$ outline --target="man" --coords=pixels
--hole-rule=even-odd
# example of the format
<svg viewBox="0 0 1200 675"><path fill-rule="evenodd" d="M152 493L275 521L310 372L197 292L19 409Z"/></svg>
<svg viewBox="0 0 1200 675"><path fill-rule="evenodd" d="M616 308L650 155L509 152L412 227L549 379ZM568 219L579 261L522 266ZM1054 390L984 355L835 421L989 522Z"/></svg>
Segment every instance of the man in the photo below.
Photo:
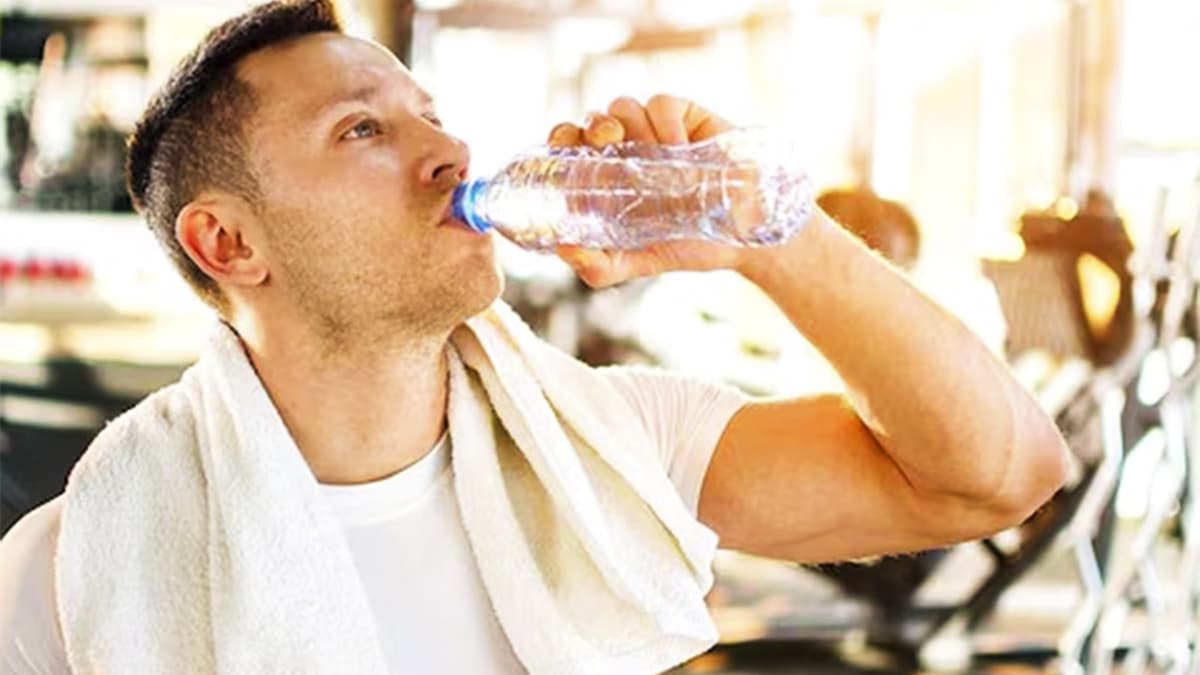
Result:
<svg viewBox="0 0 1200 675"><path fill-rule="evenodd" d="M227 323L323 496L338 518L390 672L518 672L527 667L509 639L523 627L492 612L497 599L479 579L489 561L471 557L484 532L464 533L457 505L469 502L446 477L449 460L473 449L447 443L449 341L464 322L489 308L502 290L491 238L475 234L447 216L451 192L468 173L468 149L441 127L431 101L394 56L376 45L344 35L326 1L265 4L215 29L151 102L130 144L129 185L136 203L187 280ZM678 493L673 495L728 548L798 562L830 561L922 550L986 535L1021 522L1059 487L1064 477L1065 448L1051 421L969 331L908 284L900 275L819 212L793 240L778 248L742 249L701 242L676 243L623 254L565 248L559 253L594 287L670 270L735 269L760 286L839 370L852 394L751 403L722 388L646 371L595 371L588 376L620 393ZM149 533L76 508L76 516L120 534L122 542L88 541L87 531L71 535L105 560L65 562L59 514L72 514L72 488L87 478L77 466L66 496L43 506L15 526L0 551L0 649L6 672L100 671L90 660L109 645L77 643L81 631L132 630L114 623L147 621L137 648L154 653L167 628L113 609L146 592L135 568L131 584L112 581L153 554L167 560L178 546L205 551L203 524L228 515L209 510L194 526L172 521L170 531ZM660 95L643 104L625 98L614 101L601 125L618 121L624 138L650 143L685 143L718 134L731 125L688 101ZM153 459L154 446L135 432L155 425L156 404L174 395L167 390L114 424L137 451L107 447L105 468L117 480ZM139 599L190 614L243 596L200 596L196 605L171 605L169 596ZM184 509L178 497L131 505L133 487L117 486L123 509ZM188 638L221 651L221 625L212 622ZM224 572L237 567L242 551L210 549ZM268 541L282 551L305 532L297 527ZM233 476L212 495L255 489ZM187 572L164 595L193 593ZM184 426L203 412L185 406L173 412ZM277 589L242 587L245 598L268 596ZM77 594L101 598L76 614ZM564 626L546 624L548 650ZM558 569L555 579L565 585L579 569ZM283 572L279 593L300 582ZM200 447L198 456L210 458L224 448ZM85 582L62 587L64 577Z"/></svg>

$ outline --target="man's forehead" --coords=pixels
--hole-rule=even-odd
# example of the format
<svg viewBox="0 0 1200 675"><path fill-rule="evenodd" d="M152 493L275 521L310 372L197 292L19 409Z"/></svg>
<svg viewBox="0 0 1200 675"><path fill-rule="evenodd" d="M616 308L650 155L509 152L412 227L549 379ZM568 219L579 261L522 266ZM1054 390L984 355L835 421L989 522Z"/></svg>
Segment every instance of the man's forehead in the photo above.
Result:
<svg viewBox="0 0 1200 675"><path fill-rule="evenodd" d="M419 88L407 70L393 54L376 43L337 33L319 33L299 38L256 52L239 64L239 76L251 84L262 96L266 105L314 113L329 103L345 99L364 98L371 89L379 87L409 87L418 100L430 99L428 94Z"/></svg>

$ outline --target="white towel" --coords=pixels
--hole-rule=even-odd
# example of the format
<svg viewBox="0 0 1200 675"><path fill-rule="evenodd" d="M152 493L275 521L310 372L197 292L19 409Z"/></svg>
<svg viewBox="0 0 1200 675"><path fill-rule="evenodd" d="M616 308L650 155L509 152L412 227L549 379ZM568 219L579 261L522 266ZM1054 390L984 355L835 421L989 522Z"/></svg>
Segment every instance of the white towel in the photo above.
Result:
<svg viewBox="0 0 1200 675"><path fill-rule="evenodd" d="M232 330L221 325L196 365L175 385L157 393L107 427L73 470L66 492L56 562L57 600L69 663L75 673L385 673L368 603L339 525ZM709 647L717 636L702 599L709 589L716 536L688 514L625 400L590 369L542 342L505 305L498 303L456 331L447 352L450 371L449 425L453 442L452 463L464 525L496 614L522 663L533 673L660 673Z"/></svg>

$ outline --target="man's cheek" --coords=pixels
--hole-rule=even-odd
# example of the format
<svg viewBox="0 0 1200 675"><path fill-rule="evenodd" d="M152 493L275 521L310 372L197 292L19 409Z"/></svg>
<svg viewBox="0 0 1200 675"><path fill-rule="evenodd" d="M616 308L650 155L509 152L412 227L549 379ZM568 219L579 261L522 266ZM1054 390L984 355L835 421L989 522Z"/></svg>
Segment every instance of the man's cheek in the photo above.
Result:
<svg viewBox="0 0 1200 675"><path fill-rule="evenodd" d="M398 152L375 152L367 153L363 156L362 166L367 173L382 176L389 176L393 180L403 174L405 165Z"/></svg>

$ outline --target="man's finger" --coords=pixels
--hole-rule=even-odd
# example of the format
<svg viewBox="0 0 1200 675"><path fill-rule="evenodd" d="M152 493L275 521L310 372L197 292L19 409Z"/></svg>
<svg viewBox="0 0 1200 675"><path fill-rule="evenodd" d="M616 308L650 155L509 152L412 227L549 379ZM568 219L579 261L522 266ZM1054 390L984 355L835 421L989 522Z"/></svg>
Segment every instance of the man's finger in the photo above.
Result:
<svg viewBox="0 0 1200 675"><path fill-rule="evenodd" d="M611 277L611 261L609 255L603 251L572 245L561 245L556 248L557 255L574 269L581 279L591 287L598 288L608 285Z"/></svg>
<svg viewBox="0 0 1200 675"><path fill-rule="evenodd" d="M578 126L569 122L565 122L557 125L551 130L548 139L548 145L555 147L568 147L577 146L583 144L583 130Z"/></svg>
<svg viewBox="0 0 1200 675"><path fill-rule="evenodd" d="M658 274L665 270L661 260L653 253L648 250L639 251L627 250L600 250L564 245L557 248L556 253L575 270L578 275L585 283L594 288L603 288L624 282L630 279Z"/></svg>
<svg viewBox="0 0 1200 675"><path fill-rule="evenodd" d="M608 113L619 121L625 129L625 140L649 143L658 141L645 109L638 101L629 97L622 97L613 101L608 108Z"/></svg>
<svg viewBox="0 0 1200 675"><path fill-rule="evenodd" d="M659 94L652 97L646 103L645 110L658 142L664 144L686 144L690 140L684 123L689 103L683 99L672 96Z"/></svg>
<svg viewBox="0 0 1200 675"><path fill-rule="evenodd" d="M625 138L625 130L620 121L612 116L600 113L593 113L588 115L583 135L585 141L594 148L600 148L622 142Z"/></svg>
<svg viewBox="0 0 1200 675"><path fill-rule="evenodd" d="M682 144L704 140L732 128L731 124L702 107L688 100L668 95L656 95L647 101L645 108L659 142L666 144Z"/></svg>
<svg viewBox="0 0 1200 675"><path fill-rule="evenodd" d="M732 129L733 125L717 115L694 103L689 103L688 111L685 117L685 126L688 131L689 139L694 142L702 141Z"/></svg>

